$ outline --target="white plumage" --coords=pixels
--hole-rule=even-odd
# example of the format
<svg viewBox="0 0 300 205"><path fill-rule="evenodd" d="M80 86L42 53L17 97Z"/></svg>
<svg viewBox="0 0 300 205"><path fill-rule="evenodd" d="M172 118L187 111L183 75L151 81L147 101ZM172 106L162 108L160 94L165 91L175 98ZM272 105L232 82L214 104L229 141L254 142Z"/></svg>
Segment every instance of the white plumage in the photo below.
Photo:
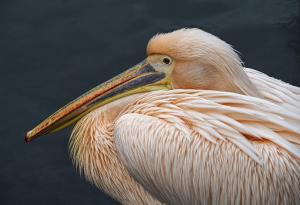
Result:
<svg viewBox="0 0 300 205"><path fill-rule="evenodd" d="M167 91L155 91L142 95L134 96L135 100L131 104L125 99L126 108L119 108L119 112L111 123L111 131L112 147L115 139L118 155L128 171L144 188L160 200L168 204L213 204L297 204L300 200L300 159L300 131L299 127L300 121L299 108L299 88L290 85L251 69L246 69L250 78L263 94L266 99L259 98L228 92L204 90L179 89ZM113 105L94 111L82 119L77 125L73 134L74 140L86 135L81 132L92 128L89 120L112 109ZM88 167L89 171L93 169L83 161L78 164L78 157L82 157L84 152L72 149L70 153L77 153L74 157L78 166ZM99 173L95 173L95 179L85 172L93 183L98 182ZM74 146L71 140L71 147L78 149L83 143ZM294 98L294 103L290 104L286 99ZM104 122L101 117L96 123ZM102 152L101 147L98 143L97 148ZM100 128L97 123L94 128ZM84 130L83 125L89 125ZM124 182L124 177L119 183ZM268 97L271 92L272 98ZM123 103L114 102L119 105ZM96 139L100 136L94 135ZM113 168L110 172L117 170Z"/></svg>

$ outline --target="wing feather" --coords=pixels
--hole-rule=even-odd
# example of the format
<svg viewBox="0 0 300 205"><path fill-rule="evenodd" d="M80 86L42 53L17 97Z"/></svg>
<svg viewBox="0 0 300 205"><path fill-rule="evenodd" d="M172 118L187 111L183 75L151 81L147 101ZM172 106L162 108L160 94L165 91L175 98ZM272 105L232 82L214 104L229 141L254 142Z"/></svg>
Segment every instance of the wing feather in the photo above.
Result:
<svg viewBox="0 0 300 205"><path fill-rule="evenodd" d="M300 124L299 105L300 89L257 72L250 69L250 77L263 92L265 99L258 98L234 93L206 90L184 90L156 91L145 94L140 99L124 108L115 122L114 133L117 149L121 160L131 175L146 189L154 196L167 204L199 204L200 200L204 204L239 204L249 202L253 204L263 203L272 204L269 200L275 197L284 204L293 204L300 200ZM264 190L263 195L259 194L251 195L257 190ZM236 184L242 180L245 184Z"/></svg>

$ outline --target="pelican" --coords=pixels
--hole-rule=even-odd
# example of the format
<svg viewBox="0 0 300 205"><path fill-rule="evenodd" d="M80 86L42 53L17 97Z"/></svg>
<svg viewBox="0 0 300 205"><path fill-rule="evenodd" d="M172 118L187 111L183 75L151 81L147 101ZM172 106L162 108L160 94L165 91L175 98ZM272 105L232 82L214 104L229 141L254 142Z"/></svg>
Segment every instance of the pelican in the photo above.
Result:
<svg viewBox="0 0 300 205"><path fill-rule="evenodd" d="M70 138L70 155L75 166L86 179L107 194L124 205L147 205L246 204L300 204L300 88L276 79L258 71L248 68L244 68L238 55L230 45L213 35L196 28L185 28L168 33L155 35L148 43L146 59L119 75L87 92L57 111L26 134L25 140L29 142L39 136L55 132L76 122Z"/></svg>

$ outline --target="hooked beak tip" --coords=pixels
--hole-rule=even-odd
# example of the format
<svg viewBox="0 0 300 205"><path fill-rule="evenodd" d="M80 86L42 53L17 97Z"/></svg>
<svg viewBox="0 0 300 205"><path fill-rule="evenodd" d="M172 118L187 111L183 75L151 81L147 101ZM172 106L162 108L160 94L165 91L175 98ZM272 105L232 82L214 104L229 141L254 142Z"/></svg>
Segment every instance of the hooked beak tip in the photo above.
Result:
<svg viewBox="0 0 300 205"><path fill-rule="evenodd" d="M30 143L28 142L32 141L32 138L30 137L31 131L28 131L25 136L25 138L24 136L25 143Z"/></svg>

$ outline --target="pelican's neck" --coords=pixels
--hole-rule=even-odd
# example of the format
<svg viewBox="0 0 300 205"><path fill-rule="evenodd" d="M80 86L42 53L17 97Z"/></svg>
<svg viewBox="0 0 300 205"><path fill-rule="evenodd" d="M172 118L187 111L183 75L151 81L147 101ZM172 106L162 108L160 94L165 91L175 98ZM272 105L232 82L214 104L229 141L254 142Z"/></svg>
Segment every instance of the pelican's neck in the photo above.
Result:
<svg viewBox="0 0 300 205"><path fill-rule="evenodd" d="M160 205L160 203L151 196L132 178L119 160L115 145L113 134L113 126L114 122L122 110L131 102L136 100L142 94L136 94L116 100L97 109L88 114L78 121L73 130L70 140L70 154L74 164L81 174L83 174L87 180L95 185L113 198L125 205L137 205L141 204L150 205Z"/></svg>
<svg viewBox="0 0 300 205"><path fill-rule="evenodd" d="M70 139L70 153L72 158L75 165L86 177L89 181L97 185L99 181L98 176L94 173L102 173L105 171L105 167L109 166L112 160L117 160L116 152L114 144L113 133L113 125L115 120L121 111L131 102L138 98L138 94L122 98L105 105L91 112L78 121L75 126L72 132Z"/></svg>

